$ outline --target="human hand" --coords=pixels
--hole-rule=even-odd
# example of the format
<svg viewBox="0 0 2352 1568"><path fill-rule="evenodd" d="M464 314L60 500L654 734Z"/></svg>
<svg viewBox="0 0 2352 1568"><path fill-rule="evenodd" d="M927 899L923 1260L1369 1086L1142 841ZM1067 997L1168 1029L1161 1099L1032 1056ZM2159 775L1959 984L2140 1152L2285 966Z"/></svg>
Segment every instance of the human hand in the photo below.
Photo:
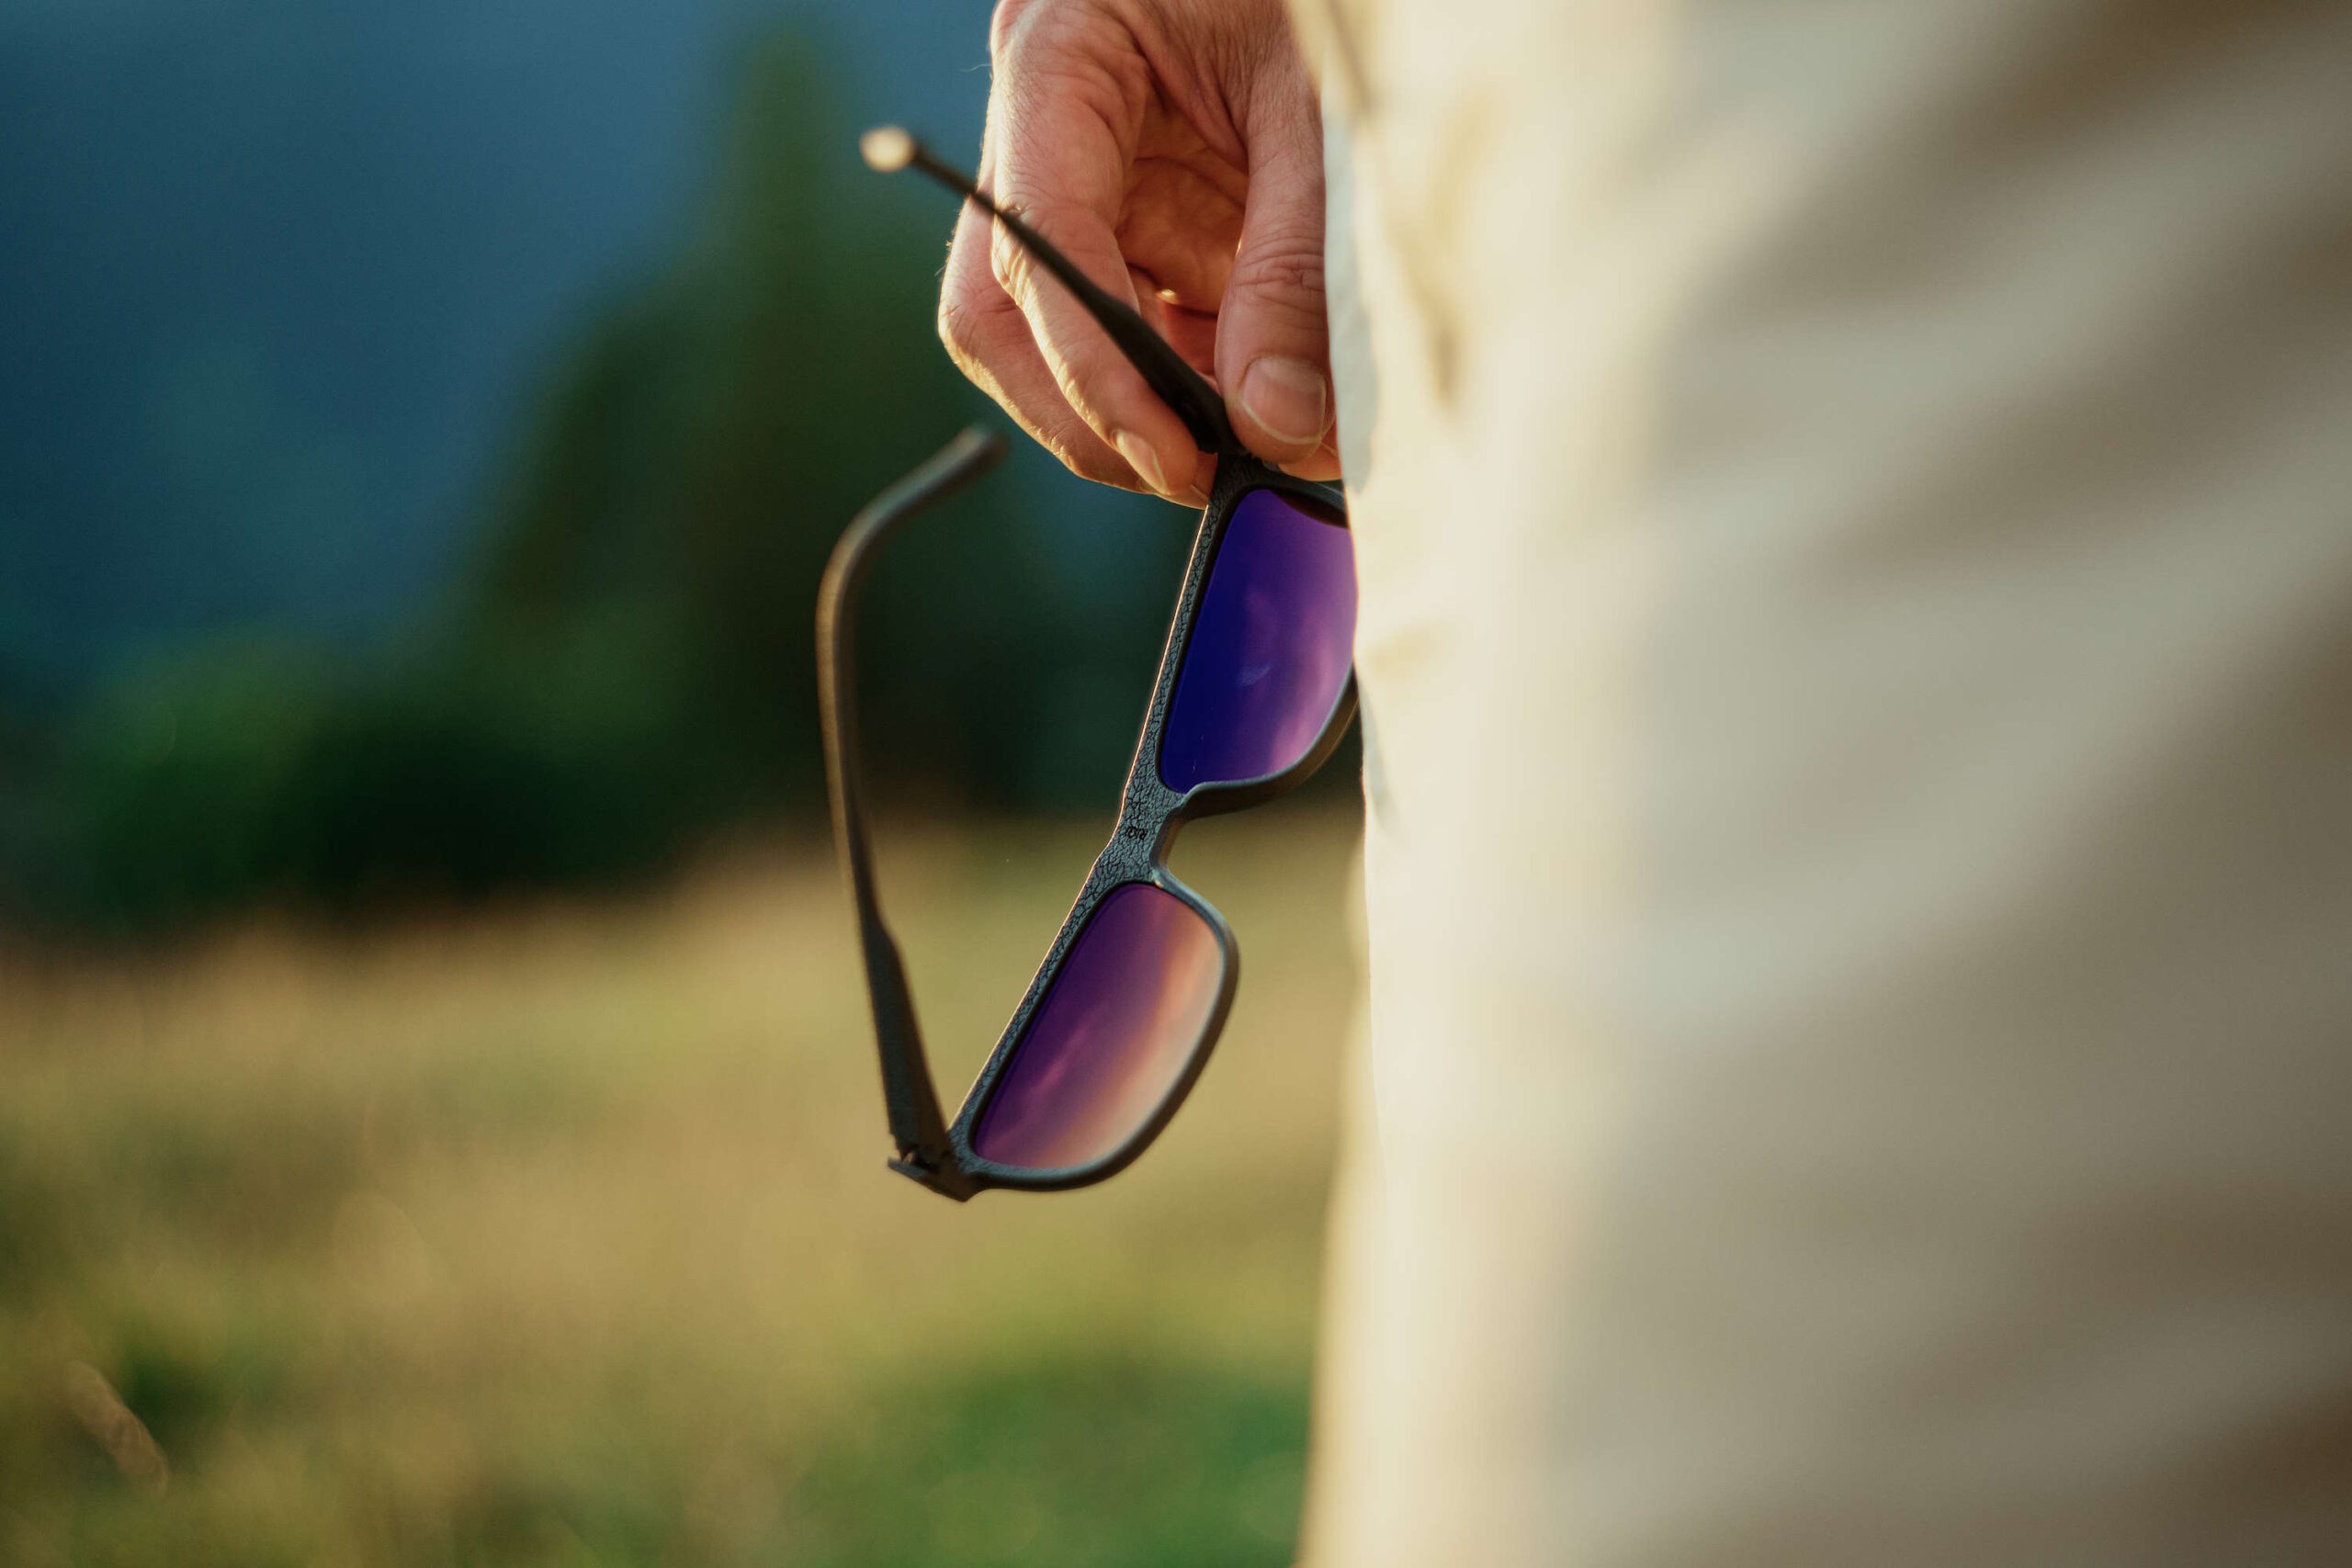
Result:
<svg viewBox="0 0 2352 1568"><path fill-rule="evenodd" d="M1307 478L1337 478L1323 279L1323 185L1318 108L1280 0L1000 0L990 29L993 78L978 182L1115 297L1131 299L1149 323L1222 391L1236 432L1252 453ZM1215 463L1075 300L975 207L966 206L953 241L940 307L940 332L958 367L1073 470L1090 479L1199 503L1214 478Z"/></svg>

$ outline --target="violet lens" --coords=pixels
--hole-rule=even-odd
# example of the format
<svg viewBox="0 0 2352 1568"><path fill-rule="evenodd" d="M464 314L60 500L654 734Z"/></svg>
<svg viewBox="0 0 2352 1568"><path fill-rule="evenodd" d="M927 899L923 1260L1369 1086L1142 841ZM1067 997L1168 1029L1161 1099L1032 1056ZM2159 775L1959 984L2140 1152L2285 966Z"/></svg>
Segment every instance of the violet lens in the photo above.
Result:
<svg viewBox="0 0 2352 1568"><path fill-rule="evenodd" d="M1271 491L1260 490L1240 500L1212 564L1172 695L1158 762L1162 782L1180 794L1204 784L1237 784L1284 772L1303 760L1324 731L1351 671L1357 595L1349 530Z"/></svg>
<svg viewBox="0 0 2352 1568"><path fill-rule="evenodd" d="M1181 1077L1208 1028L1224 980L1225 955L1216 933L1197 911L1174 896L1148 884L1130 883L1114 889L1097 908L1069 950L1009 1060L977 1125L971 1146L981 1158L1001 1165L1041 1171L1091 1165L1116 1152L1144 1127Z"/></svg>

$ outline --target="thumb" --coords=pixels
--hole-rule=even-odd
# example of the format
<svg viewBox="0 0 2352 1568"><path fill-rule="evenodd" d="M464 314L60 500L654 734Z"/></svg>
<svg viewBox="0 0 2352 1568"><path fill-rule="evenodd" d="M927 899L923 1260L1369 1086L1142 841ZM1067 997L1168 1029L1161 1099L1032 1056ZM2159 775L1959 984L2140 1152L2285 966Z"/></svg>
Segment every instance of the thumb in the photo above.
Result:
<svg viewBox="0 0 2352 1568"><path fill-rule="evenodd" d="M1218 315L1216 367L1235 429L1250 450L1271 462L1296 464L1314 456L1333 419L1324 276L1324 185L1319 117L1310 84L1294 51L1285 50L1269 62L1252 95L1244 128L1250 178L1239 242Z"/></svg>

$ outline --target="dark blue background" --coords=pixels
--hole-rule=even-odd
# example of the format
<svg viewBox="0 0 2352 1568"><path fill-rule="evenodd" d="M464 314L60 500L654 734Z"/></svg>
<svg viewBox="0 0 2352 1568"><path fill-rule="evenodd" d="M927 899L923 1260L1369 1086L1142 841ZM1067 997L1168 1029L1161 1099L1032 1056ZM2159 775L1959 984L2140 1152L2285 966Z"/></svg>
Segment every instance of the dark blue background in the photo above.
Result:
<svg viewBox="0 0 2352 1568"><path fill-rule="evenodd" d="M687 241L740 45L779 21L815 24L854 66L834 89L861 117L910 118L951 148L976 147L987 89L985 6L889 0L791 7L724 0L636 6L560 0L14 0L0 8L0 662L20 682L70 689L139 651L250 623L359 642L397 623L447 578L485 514L485 492L517 418L577 321Z"/></svg>

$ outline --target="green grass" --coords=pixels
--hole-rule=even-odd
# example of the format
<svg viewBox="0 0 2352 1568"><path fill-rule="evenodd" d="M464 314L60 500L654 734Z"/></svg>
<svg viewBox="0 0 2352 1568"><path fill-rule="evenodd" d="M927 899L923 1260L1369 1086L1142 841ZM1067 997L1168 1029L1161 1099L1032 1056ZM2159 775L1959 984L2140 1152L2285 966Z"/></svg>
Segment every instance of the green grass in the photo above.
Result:
<svg viewBox="0 0 2352 1568"><path fill-rule="evenodd" d="M879 1100L845 912L830 861L813 852L738 854L650 901L525 908L356 936L255 921L161 955L0 961L0 1562L19 1563L1283 1564L1295 1530L1337 1059L1353 999L1343 907L1351 837L1341 817L1275 810L1195 829L1179 868L1235 920L1246 954L1240 1000L1218 1060L1161 1145L1108 1187L1049 1199L995 1192L958 1208L887 1173ZM967 1082L1067 905L1098 835L1067 828L902 833L884 846L885 874L947 1093Z"/></svg>

